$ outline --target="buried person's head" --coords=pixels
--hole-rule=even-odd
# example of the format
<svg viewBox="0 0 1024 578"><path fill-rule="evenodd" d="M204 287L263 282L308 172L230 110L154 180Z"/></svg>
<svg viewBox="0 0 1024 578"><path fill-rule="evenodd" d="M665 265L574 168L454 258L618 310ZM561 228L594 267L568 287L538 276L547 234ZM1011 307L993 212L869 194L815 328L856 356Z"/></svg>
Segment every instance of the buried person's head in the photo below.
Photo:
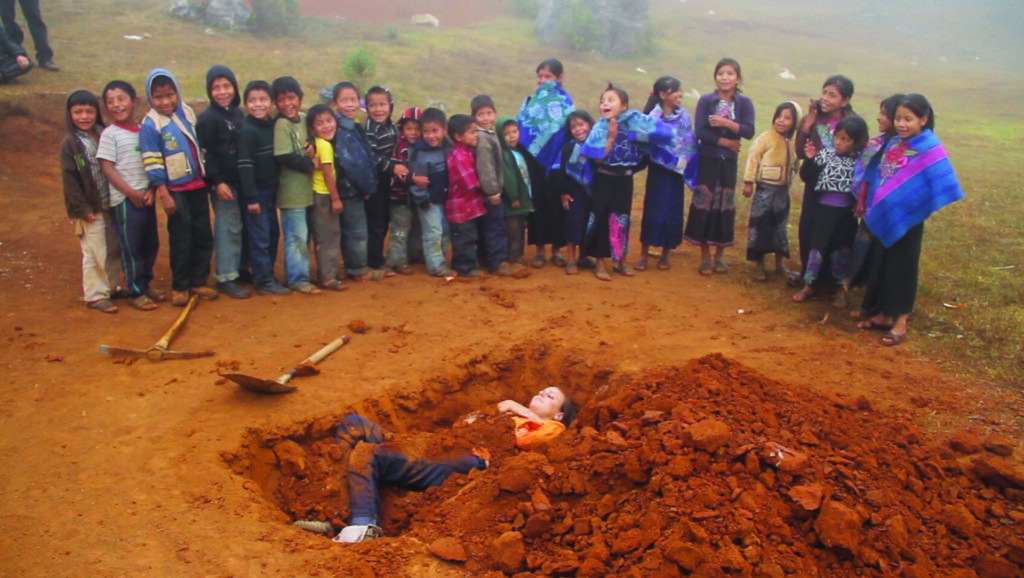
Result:
<svg viewBox="0 0 1024 578"><path fill-rule="evenodd" d="M543 420L553 419L568 427L576 417L576 407L568 395L562 390L555 386L550 386L537 393L530 401L528 408Z"/></svg>

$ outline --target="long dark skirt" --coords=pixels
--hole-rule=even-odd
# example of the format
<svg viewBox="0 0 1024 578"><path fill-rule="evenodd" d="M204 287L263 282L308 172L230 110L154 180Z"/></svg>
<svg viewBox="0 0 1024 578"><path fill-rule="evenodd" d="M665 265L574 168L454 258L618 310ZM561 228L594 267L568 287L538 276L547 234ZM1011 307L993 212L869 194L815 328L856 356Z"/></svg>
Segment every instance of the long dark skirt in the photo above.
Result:
<svg viewBox="0 0 1024 578"><path fill-rule="evenodd" d="M911 229L899 240L887 249L878 239L874 237L866 291L861 308L866 311L877 312L892 317L908 314L913 311L918 284L919 269L924 227L922 223Z"/></svg>
<svg viewBox="0 0 1024 578"><path fill-rule="evenodd" d="M846 270L857 229L857 222L851 207L841 207L819 204L807 264L803 279L805 284L812 285L825 277L825 271L829 273L828 278L834 283L839 285L846 276Z"/></svg>
<svg viewBox="0 0 1024 578"><path fill-rule="evenodd" d="M583 186L574 180L566 179L569 181L566 190L571 200L568 211L565 212L565 224L566 242L580 246L584 243L592 201L591 196Z"/></svg>
<svg viewBox="0 0 1024 578"><path fill-rule="evenodd" d="M592 182L593 197L583 248L583 255L598 258L612 258L617 261L623 260L628 252L630 217L633 193L633 175L613 175L596 172Z"/></svg>
<svg viewBox="0 0 1024 578"><path fill-rule="evenodd" d="M555 190L550 174L540 186L532 186L534 211L528 215L528 245L551 245L556 248L563 247L566 243L565 220L565 211L561 202L560 192Z"/></svg>
<svg viewBox="0 0 1024 578"><path fill-rule="evenodd" d="M692 198L684 235L685 241L699 245L706 244L718 247L726 247L734 245L735 224L735 188L737 180L737 158L728 158L699 156L698 184Z"/></svg>
<svg viewBox="0 0 1024 578"><path fill-rule="evenodd" d="M819 206L819 195L815 190L821 169L814 162L806 161L801 164L800 175L805 183L801 205L801 212L798 224L798 239L801 264L801 278L805 275L814 236L814 226L817 216L817 210Z"/></svg>
<svg viewBox="0 0 1024 578"><path fill-rule="evenodd" d="M683 230L683 209L685 189L682 175L651 162L648 171L640 237L641 243L651 246L673 249L681 245Z"/></svg>
<svg viewBox="0 0 1024 578"><path fill-rule="evenodd" d="M747 261L760 261L768 254L772 253L790 258L790 248L787 229L790 210L789 186L758 183L752 201L748 230Z"/></svg>

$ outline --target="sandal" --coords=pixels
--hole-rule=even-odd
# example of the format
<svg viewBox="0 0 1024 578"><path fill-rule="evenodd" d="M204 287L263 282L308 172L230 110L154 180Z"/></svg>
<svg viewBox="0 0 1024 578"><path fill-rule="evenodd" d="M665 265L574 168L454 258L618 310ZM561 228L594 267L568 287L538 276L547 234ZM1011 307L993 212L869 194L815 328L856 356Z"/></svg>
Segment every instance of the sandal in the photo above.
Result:
<svg viewBox="0 0 1024 578"><path fill-rule="evenodd" d="M879 323L872 319L868 319L857 323L857 327L862 330L873 330L889 332L895 326L892 324L887 324Z"/></svg>
<svg viewBox="0 0 1024 578"><path fill-rule="evenodd" d="M847 302L845 292L835 294L832 303L832 307L839 309L845 309L847 306Z"/></svg>
<svg viewBox="0 0 1024 578"><path fill-rule="evenodd" d="M644 271L648 269L647 257L642 257L634 264L634 269L637 271Z"/></svg>
<svg viewBox="0 0 1024 578"><path fill-rule="evenodd" d="M753 280L759 282L763 282L767 281L767 273L764 267L758 267L755 271L753 276Z"/></svg>
<svg viewBox="0 0 1024 578"><path fill-rule="evenodd" d="M797 303L802 303L806 301L811 298L814 294L814 289L810 286L806 286L798 292L792 296L792 300Z"/></svg>
<svg viewBox="0 0 1024 578"><path fill-rule="evenodd" d="M578 275L579 273L578 266L576 262L570 262L566 264L565 270L567 275Z"/></svg>
<svg viewBox="0 0 1024 578"><path fill-rule="evenodd" d="M715 262L714 271L715 273L724 274L729 272L729 266L723 261L719 260Z"/></svg>
<svg viewBox="0 0 1024 578"><path fill-rule="evenodd" d="M444 278L453 277L458 277L458 273L455 271L447 268L433 274L434 277Z"/></svg>
<svg viewBox="0 0 1024 578"><path fill-rule="evenodd" d="M709 276L713 274L714 269L710 262L703 262L698 269L699 274L703 276Z"/></svg>
<svg viewBox="0 0 1024 578"><path fill-rule="evenodd" d="M317 295L322 293L322 291L314 285L310 283L300 283L300 284L290 287L292 290L305 295Z"/></svg>
<svg viewBox="0 0 1024 578"><path fill-rule="evenodd" d="M886 346L897 346L901 344L905 341L907 337L907 333L899 334L895 334L890 329L881 339L882 344Z"/></svg>
<svg viewBox="0 0 1024 578"><path fill-rule="evenodd" d="M557 267L565 267L568 263L567 259L560 254L557 253L552 256L550 260L553 265Z"/></svg>
<svg viewBox="0 0 1024 578"><path fill-rule="evenodd" d="M404 276L409 276L413 274L413 270L410 266L406 264L401 266L397 268L397 273L398 273Z"/></svg>
<svg viewBox="0 0 1024 578"><path fill-rule="evenodd" d="M323 284L322 285L323 289L339 292L348 289L348 286L341 281L337 279L333 279Z"/></svg>
<svg viewBox="0 0 1024 578"><path fill-rule="evenodd" d="M156 288L148 287L144 292L145 295L150 298L153 302L158 303L162 303L167 301L168 297L166 292L155 289Z"/></svg>
<svg viewBox="0 0 1024 578"><path fill-rule="evenodd" d="M658 262L658 270L666 271L671 269L671 265L667 257L661 257Z"/></svg>
<svg viewBox="0 0 1024 578"><path fill-rule="evenodd" d="M130 299L131 297L130 291L124 287L118 287L112 291L110 295L110 299Z"/></svg>
<svg viewBox="0 0 1024 578"><path fill-rule="evenodd" d="M130 304L135 308L142 311L150 311L156 309L157 305L148 295L143 294L135 297L130 300Z"/></svg>
<svg viewBox="0 0 1024 578"><path fill-rule="evenodd" d="M105 313L112 314L118 312L118 307L109 299L102 299L87 303L87 307Z"/></svg>
<svg viewBox="0 0 1024 578"><path fill-rule="evenodd" d="M633 268L624 262L620 262L613 266L613 270L621 275L628 277L632 277L635 276L635 272Z"/></svg>
<svg viewBox="0 0 1024 578"><path fill-rule="evenodd" d="M595 277L600 280L605 281L610 281L612 280L606 269L602 268L597 268L594 273Z"/></svg>
<svg viewBox="0 0 1024 578"><path fill-rule="evenodd" d="M546 262L546 257L542 254L537 254L531 259L530 264L533 268L537 268L538 269L543 267Z"/></svg>
<svg viewBox="0 0 1024 578"><path fill-rule="evenodd" d="M786 277L786 282L787 286L794 288L799 288L804 286L803 280L798 272L788 271L785 273Z"/></svg>

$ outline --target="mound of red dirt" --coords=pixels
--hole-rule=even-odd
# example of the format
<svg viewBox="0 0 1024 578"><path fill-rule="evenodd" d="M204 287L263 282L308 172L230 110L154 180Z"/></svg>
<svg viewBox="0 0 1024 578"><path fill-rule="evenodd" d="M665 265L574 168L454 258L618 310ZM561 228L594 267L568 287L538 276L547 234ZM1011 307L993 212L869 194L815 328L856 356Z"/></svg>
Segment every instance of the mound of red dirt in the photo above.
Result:
<svg viewBox="0 0 1024 578"><path fill-rule="evenodd" d="M300 0L300 10L303 15L322 17L341 17L353 22L377 25L397 23L408 23L413 15L428 14L435 16L443 27L458 27L488 19L501 14L503 10L502 2L498 0L474 0L470 2L453 2L449 0L378 0L372 3L360 0Z"/></svg>
<svg viewBox="0 0 1024 578"><path fill-rule="evenodd" d="M1024 475L993 454L1013 447L1013 440L936 442L917 430L908 414L878 410L870 399L823 395L800 386L778 382L714 353L677 368L662 368L615 381L586 401L578 420L565 435L535 453L514 450L508 418L483 411L472 424L452 428L436 427L438 421L451 420L452 405L441 407L445 395L459 397L468 384L503 383L501 363L496 374L467 375L417 399L393 400L373 417L385 419L397 411L421 412L434 431L396 435L390 440L412 454L433 457L487 445L493 454L491 469L449 479L444 485L421 494L391 491L384 496L384 538L346 548L359 557L325 561L319 570L401 575L412 565L437 573L603 576L786 575L1019 576L1024 562ZM228 458L234 469L257 479L265 495L292 518L315 517L342 526L348 514L344 476L345 453L333 442L333 417L307 424L289 435L255 436L246 450ZM585 368L573 366L558 379L577 384Z"/></svg>

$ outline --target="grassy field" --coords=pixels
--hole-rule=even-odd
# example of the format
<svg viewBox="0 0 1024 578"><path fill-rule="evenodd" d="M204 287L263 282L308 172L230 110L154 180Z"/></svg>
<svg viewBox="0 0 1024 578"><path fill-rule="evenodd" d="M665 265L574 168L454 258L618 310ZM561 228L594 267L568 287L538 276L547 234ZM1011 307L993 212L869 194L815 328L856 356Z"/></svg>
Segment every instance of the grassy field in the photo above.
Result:
<svg viewBox="0 0 1024 578"><path fill-rule="evenodd" d="M1021 65L1011 59L1024 50L1019 34L1022 10L1016 4L994 1L967 4L943 0L928 11L871 0L857 3L811 1L771 2L653 1L655 36L652 54L612 60L536 42L531 21L501 15L485 23L462 29L372 28L330 19L297 21L291 37L271 38L214 31L167 15L168 0L52 0L44 5L58 61L66 70L56 75L41 70L0 91L0 102L32 110L32 97L42 93L64 93L81 85L98 91L107 79L124 78L140 87L149 68L162 65L176 73L188 98L205 99L204 72L213 63L229 64L242 82L292 73L307 90L307 106L315 100L315 91L339 80L346 53L363 45L377 57L377 80L398 95L398 108L444 100L453 112L466 112L470 98L481 91L493 94L501 112L513 112L533 86L533 69L540 59L557 54L567 66L566 85L581 107L594 110L604 84L611 79L633 94L633 106L641 107L655 77L667 73L682 77L685 89L711 91L713 63L723 56L733 56L742 62L746 91L757 104L758 132L765 129L776 103L794 98L805 106L828 74L843 73L857 81L853 105L873 123L878 100L893 92L920 92L929 96L937 112L937 132L949 150L968 197L928 221L918 306L912 321L912 347L924 356L942 360L950 370L997 384L1017 385L1024 381L1024 233L1020 167L1024 157L1024 117L1018 103L1023 83ZM728 282L747 285L753 297L777 306L788 294L751 285L741 266ZM784 67L798 75L794 81L777 76ZM741 202L738 223L746 223L747 205ZM807 314L794 315L794 327L807 323ZM963 309L943 307L956 301Z"/></svg>

